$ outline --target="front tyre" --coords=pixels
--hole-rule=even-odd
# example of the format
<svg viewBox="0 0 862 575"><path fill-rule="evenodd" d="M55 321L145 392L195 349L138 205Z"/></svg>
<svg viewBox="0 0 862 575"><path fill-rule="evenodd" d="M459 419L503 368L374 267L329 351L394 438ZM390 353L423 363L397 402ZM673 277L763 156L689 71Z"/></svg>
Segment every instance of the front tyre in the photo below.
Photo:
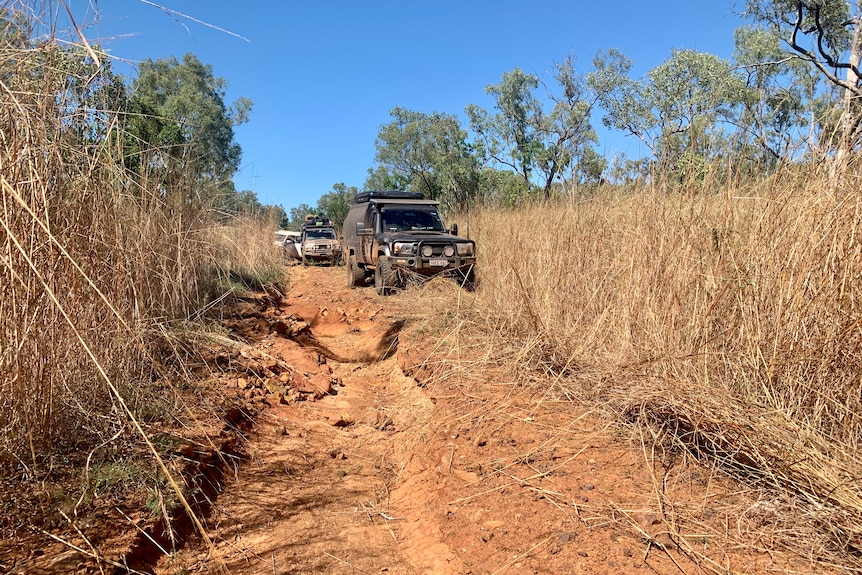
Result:
<svg viewBox="0 0 862 575"><path fill-rule="evenodd" d="M354 256L349 256L346 263L348 288L353 288L361 286L365 283L365 271L357 266Z"/></svg>
<svg viewBox="0 0 862 575"><path fill-rule="evenodd" d="M383 296L391 294L397 286L397 276L396 272L392 267L387 256L380 255L378 259L377 265L375 269L375 287L378 295Z"/></svg>

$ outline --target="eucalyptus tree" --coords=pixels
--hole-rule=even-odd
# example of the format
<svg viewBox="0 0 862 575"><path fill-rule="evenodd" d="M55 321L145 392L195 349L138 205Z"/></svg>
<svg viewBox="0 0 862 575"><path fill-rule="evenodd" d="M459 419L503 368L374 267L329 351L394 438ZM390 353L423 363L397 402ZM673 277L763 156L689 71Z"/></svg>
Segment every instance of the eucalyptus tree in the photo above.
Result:
<svg viewBox="0 0 862 575"><path fill-rule="evenodd" d="M562 63L555 64L554 78L563 91L558 96L549 89L548 97L553 103L552 109L545 115L540 115L537 130L541 143L537 156L538 164L544 177L543 194L545 199L549 199L551 187L567 167L572 169L572 184L597 182L606 167L606 161L592 147L599 141L591 122L591 114L598 100L597 94L589 88L584 78L577 74L573 56L569 55Z"/></svg>
<svg viewBox="0 0 862 575"><path fill-rule="evenodd" d="M226 197L223 206L226 211L226 216L231 219L238 215L253 218L262 223L280 225L287 222L287 215L284 209L281 205L274 205L262 204L259 199L256 192L246 189L237 192Z"/></svg>
<svg viewBox="0 0 862 575"><path fill-rule="evenodd" d="M593 59L593 71L587 74L586 81L597 95L599 106L605 111L602 122L608 128L619 130L640 140L655 157L659 156L656 128L658 121L651 107L644 83L630 78L633 60L617 49L611 49L605 52L599 51ZM619 167L614 167L615 172L619 172Z"/></svg>
<svg viewBox="0 0 862 575"><path fill-rule="evenodd" d="M397 107L390 112L393 121L381 127L375 142L377 150L375 160L399 180L409 182L408 187L423 192L429 197L438 199L449 208L466 208L477 194L479 179L479 166L467 140L467 133L462 128L456 116L436 112L428 114Z"/></svg>
<svg viewBox="0 0 862 575"><path fill-rule="evenodd" d="M194 193L212 198L219 193L235 193L231 179L238 168L241 157L241 149L234 139L233 128L247 121L252 104L248 98L240 98L230 106L225 103L226 81L213 75L212 66L203 64L194 54L186 54L181 63L174 57L157 60L144 60L141 64L138 77L132 83L131 109L139 115L130 121L127 128L140 144L142 152L149 145L157 146L157 157L149 157L148 163L168 175L180 175L191 181ZM171 146L167 149L158 146L165 143ZM157 138L155 142L149 140L154 134Z"/></svg>
<svg viewBox="0 0 862 575"><path fill-rule="evenodd" d="M862 58L862 33L860 29L862 10L859 3L846 0L747 0L746 14L768 27L769 31L781 40L786 52L813 66L838 92L834 107L824 106L829 100L829 94L819 100L822 110L820 140L825 149L823 154L830 159L833 184L837 184L846 168L850 152L858 148L862 142L862 107L860 103L862 88L860 65Z"/></svg>
<svg viewBox="0 0 862 575"><path fill-rule="evenodd" d="M290 208L286 226L283 222L284 229L295 231L299 231L305 220L306 215L315 213L315 209L306 203L302 203L297 206Z"/></svg>
<svg viewBox="0 0 862 575"><path fill-rule="evenodd" d="M535 75L526 73L519 68L504 73L500 83L487 86L485 91L494 99L496 114L491 114L476 105L469 105L466 111L477 138L477 150L484 159L497 165L511 168L522 180L524 193L529 193L536 183L545 199L549 199L554 184L563 180L568 170L574 166L581 166L580 177L594 177L595 168L601 166L592 147L598 139L589 119L597 98L581 76L577 74L573 57L569 55L564 61L554 65L553 84L550 88ZM540 83L546 88L547 100L541 99L534 94Z"/></svg>
<svg viewBox="0 0 862 575"><path fill-rule="evenodd" d="M523 181L520 176L510 169L500 169L486 166L481 169L480 176L480 194L478 201L483 205L494 206L516 207L523 199Z"/></svg>
<svg viewBox="0 0 862 575"><path fill-rule="evenodd" d="M323 195L318 199L317 206L317 213L331 220L336 227L341 228L346 217L351 202L359 190L354 186L348 186L343 183L337 183L332 186L332 190Z"/></svg>
<svg viewBox="0 0 862 575"><path fill-rule="evenodd" d="M123 142L122 156L124 165L137 180L138 184L145 187L149 181L157 186L166 184L171 179L170 175L175 174L178 179L182 171L178 168L179 160L172 159L181 157L186 140L177 120L163 115L154 102L147 98L139 97L131 97L121 115L123 122L122 138Z"/></svg>
<svg viewBox="0 0 862 575"><path fill-rule="evenodd" d="M735 44L734 61L744 78L748 91L736 122L738 133L739 149L755 164L770 167L781 161L789 161L798 156L803 148L813 146L811 135L815 124L813 108L819 79L813 67L782 51L778 38L763 28L742 27L735 30Z"/></svg>
<svg viewBox="0 0 862 575"><path fill-rule="evenodd" d="M57 117L58 135L66 138L81 151L90 146L105 143L118 111L125 106L127 95L123 78L113 71L112 63L98 45L85 45L58 42L53 36L37 37L34 29L37 25L26 16L27 11L0 6L0 82L6 94L16 99L19 106L30 107L37 99L44 108L38 113Z"/></svg>
<svg viewBox="0 0 862 575"><path fill-rule="evenodd" d="M702 165L716 141L724 138L727 124L745 95L745 86L739 75L732 70L729 62L712 54L690 50L674 50L670 58L648 72L645 78L635 81L628 76L633 62L618 50L597 54L594 60L594 70L586 79L596 92L601 106L605 111L603 121L606 126L623 131L640 139L651 152L657 162L660 173L680 169L693 164Z"/></svg>
<svg viewBox="0 0 862 575"><path fill-rule="evenodd" d="M594 185L600 183L603 179L605 173L609 166L607 159L596 151L593 147L585 147L579 154L575 163L572 167L572 180L574 185Z"/></svg>
<svg viewBox="0 0 862 575"><path fill-rule="evenodd" d="M466 110L472 129L476 134L478 139L477 149L481 156L489 159L495 163L510 168L521 177L525 194L531 190L533 172L537 165L541 145L536 130L542 111L542 102L535 96L534 91L538 86L539 80L537 76L523 72L519 67L504 74L501 83L487 86L485 92L494 99L497 114L493 115L475 105L469 105Z"/></svg>
<svg viewBox="0 0 862 575"><path fill-rule="evenodd" d="M401 190L406 189L410 186L412 181L410 177L395 172L388 166L379 164L367 170L368 174L364 183L364 190Z"/></svg>
<svg viewBox="0 0 862 575"><path fill-rule="evenodd" d="M12 50L25 49L31 46L32 27L30 22L24 17L22 12L11 10L7 8L0 7L0 50ZM2 59L3 64L9 62L14 63L16 58L10 58L11 53L6 53Z"/></svg>
<svg viewBox="0 0 862 575"><path fill-rule="evenodd" d="M29 66L37 66L31 73L22 73L20 69L4 82L7 86L22 80L31 85L26 89L45 95L50 101L48 105L57 117L59 132L78 151L107 143L120 111L127 105L127 94L124 79L113 71L111 62L98 46L84 47L77 45L62 47L58 43L46 42L36 50L31 50ZM0 82L6 76L0 70ZM76 153L75 149L66 149L65 152ZM23 67L23 62L18 62L15 67ZM20 50L6 47L11 51Z"/></svg>

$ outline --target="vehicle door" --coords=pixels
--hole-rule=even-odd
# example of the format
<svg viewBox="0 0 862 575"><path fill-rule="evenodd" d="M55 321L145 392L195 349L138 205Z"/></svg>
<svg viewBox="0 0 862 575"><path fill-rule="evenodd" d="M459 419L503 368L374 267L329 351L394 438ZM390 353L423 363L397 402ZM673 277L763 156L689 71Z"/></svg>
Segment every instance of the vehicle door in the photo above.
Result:
<svg viewBox="0 0 862 575"><path fill-rule="evenodd" d="M373 232L363 234L360 238L360 243L364 261L369 264L376 265L376 236L379 224L380 215L376 207L371 212L371 217L365 219L366 230Z"/></svg>

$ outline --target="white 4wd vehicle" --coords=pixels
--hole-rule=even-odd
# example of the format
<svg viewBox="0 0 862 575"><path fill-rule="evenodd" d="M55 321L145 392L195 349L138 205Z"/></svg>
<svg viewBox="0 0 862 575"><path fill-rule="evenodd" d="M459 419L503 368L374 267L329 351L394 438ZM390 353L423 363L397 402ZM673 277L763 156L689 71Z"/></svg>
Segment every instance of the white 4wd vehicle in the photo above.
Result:
<svg viewBox="0 0 862 575"><path fill-rule="evenodd" d="M333 265L340 264L342 257L342 244L338 238L336 230L330 220L310 220L301 227L301 259L304 266L312 262L327 262Z"/></svg>
<svg viewBox="0 0 862 575"><path fill-rule="evenodd" d="M299 260L301 247L300 240L301 236L300 232L289 231L285 230L276 230L275 235L274 245L280 248L285 258L292 260Z"/></svg>

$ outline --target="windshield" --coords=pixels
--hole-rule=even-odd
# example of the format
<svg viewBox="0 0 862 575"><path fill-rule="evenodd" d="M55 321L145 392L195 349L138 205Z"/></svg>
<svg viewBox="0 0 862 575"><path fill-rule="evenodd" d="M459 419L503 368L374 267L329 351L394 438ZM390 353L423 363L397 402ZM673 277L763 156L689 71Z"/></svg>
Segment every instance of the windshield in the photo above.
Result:
<svg viewBox="0 0 862 575"><path fill-rule="evenodd" d="M416 230L445 231L445 227L437 211L432 209L398 208L388 208L382 211L383 225L383 231L405 231Z"/></svg>
<svg viewBox="0 0 862 575"><path fill-rule="evenodd" d="M335 230L331 229L308 229L305 234L307 239L335 239L336 237Z"/></svg>

